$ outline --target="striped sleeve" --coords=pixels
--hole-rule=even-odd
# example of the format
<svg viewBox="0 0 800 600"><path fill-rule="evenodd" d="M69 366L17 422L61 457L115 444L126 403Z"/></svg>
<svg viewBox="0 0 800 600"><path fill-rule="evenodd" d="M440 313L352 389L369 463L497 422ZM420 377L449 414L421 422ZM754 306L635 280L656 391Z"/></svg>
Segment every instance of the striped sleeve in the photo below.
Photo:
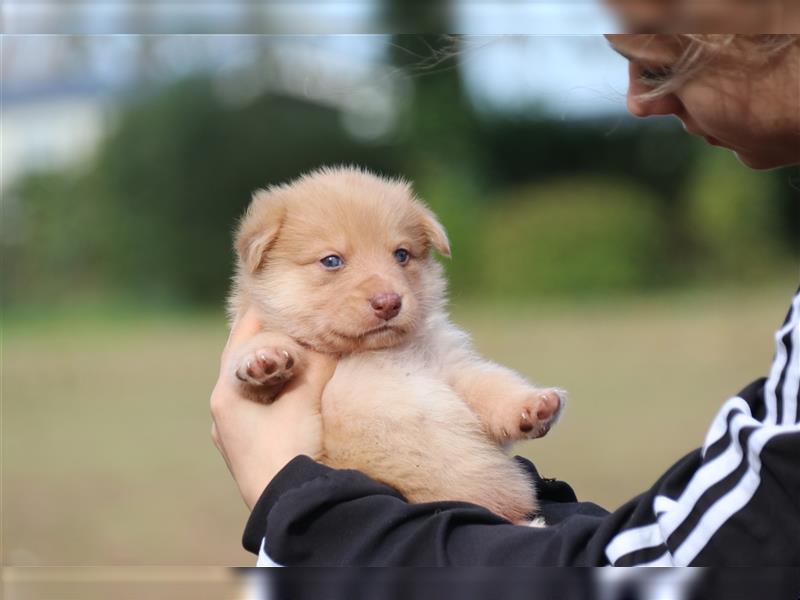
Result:
<svg viewBox="0 0 800 600"><path fill-rule="evenodd" d="M800 293L798 289L785 321L775 335L775 355L768 377L750 386L724 404L713 421L702 449L689 456L647 494L632 503L624 528L611 537L604 550L609 564L623 566L675 566L717 564L797 564L800 535L800 417L798 413L798 390L800 386Z"/></svg>

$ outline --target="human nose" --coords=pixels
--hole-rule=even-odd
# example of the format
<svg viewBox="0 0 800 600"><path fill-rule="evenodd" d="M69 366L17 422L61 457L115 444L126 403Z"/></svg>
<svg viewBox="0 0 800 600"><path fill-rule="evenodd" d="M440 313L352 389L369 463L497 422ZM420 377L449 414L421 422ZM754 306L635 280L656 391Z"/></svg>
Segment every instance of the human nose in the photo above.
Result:
<svg viewBox="0 0 800 600"><path fill-rule="evenodd" d="M673 93L666 93L653 97L642 97L652 89L646 85L639 78L637 69L632 63L629 68L629 83L626 101L628 111L636 117L643 117L674 114L680 116L683 111L683 106L679 98Z"/></svg>

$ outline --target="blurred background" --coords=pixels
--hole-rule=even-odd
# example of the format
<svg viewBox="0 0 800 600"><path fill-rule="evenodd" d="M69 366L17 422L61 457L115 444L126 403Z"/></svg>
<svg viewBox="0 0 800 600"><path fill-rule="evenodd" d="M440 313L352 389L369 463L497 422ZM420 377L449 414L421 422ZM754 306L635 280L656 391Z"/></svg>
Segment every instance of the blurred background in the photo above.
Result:
<svg viewBox="0 0 800 600"><path fill-rule="evenodd" d="M769 368L773 330L781 323L798 280L800 249L798 170L750 172L731 155L686 135L675 119L636 120L625 113L626 65L596 32L613 27L604 13L587 9L582 35L567 35L566 15L552 7L547 23L558 35L495 36L387 35L13 35L0 38L2 69L2 415L2 560L6 565L253 564L238 542L248 513L209 437L208 399L227 331L223 307L232 269L231 233L252 192L322 165L358 164L383 174L408 177L451 234L453 258L446 263L453 316L486 356L517 369L539 383L567 388L572 398L561 424L545 438L518 446L545 475L570 481L579 497L613 509L651 484L666 467L699 444L718 405ZM362 31L412 31L400 0L349 3L335 15ZM156 32L193 23L188 15L143 8L122 15L90 3L80 22L90 34L118 18ZM215 18L246 31L256 23L281 23L294 32L303 29L267 3L214 3ZM446 11L428 13L424 31L479 31L486 18L468 2L453 2ZM23 33L65 17L55 4L43 13L7 13L8 26Z"/></svg>

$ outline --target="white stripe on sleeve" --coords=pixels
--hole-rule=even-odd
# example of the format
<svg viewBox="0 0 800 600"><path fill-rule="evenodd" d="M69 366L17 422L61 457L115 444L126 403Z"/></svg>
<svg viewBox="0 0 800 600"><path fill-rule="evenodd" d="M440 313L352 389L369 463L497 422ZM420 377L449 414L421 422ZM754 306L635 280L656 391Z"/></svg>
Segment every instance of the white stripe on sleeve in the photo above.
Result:
<svg viewBox="0 0 800 600"><path fill-rule="evenodd" d="M266 540L267 539L263 538L260 548L256 565L258 567L280 567L284 566L273 561L266 552L265 545Z"/></svg>
<svg viewBox="0 0 800 600"><path fill-rule="evenodd" d="M783 404L783 418L782 422L785 424L791 424L798 421L797 407L798 397L800 390L800 295L799 293L793 304L795 323L791 336L791 353L782 392Z"/></svg>
<svg viewBox="0 0 800 600"><path fill-rule="evenodd" d="M782 338L793 329L798 327L798 320L800 316L800 292L793 300L789 318L786 324L777 331L774 336L776 348L776 352L765 388L765 399L767 410L766 423L771 424L779 423L785 414L785 404L783 414L777 414L777 402L776 391L782 374L788 362L787 349Z"/></svg>

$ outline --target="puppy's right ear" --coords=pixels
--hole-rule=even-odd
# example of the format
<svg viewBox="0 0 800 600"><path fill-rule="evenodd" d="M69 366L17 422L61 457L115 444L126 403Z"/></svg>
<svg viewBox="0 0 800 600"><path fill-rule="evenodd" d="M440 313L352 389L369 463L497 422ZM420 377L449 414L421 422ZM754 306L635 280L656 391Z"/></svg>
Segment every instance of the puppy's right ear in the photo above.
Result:
<svg viewBox="0 0 800 600"><path fill-rule="evenodd" d="M448 258L452 257L447 234L443 226L432 211L423 204L419 204L418 209L423 229L430 244L442 255Z"/></svg>
<svg viewBox="0 0 800 600"><path fill-rule="evenodd" d="M254 194L250 205L241 221L235 237L235 248L242 265L248 273L255 273L261 266L267 251L274 244L284 219L285 211L285 206L277 194L269 190L258 190Z"/></svg>

